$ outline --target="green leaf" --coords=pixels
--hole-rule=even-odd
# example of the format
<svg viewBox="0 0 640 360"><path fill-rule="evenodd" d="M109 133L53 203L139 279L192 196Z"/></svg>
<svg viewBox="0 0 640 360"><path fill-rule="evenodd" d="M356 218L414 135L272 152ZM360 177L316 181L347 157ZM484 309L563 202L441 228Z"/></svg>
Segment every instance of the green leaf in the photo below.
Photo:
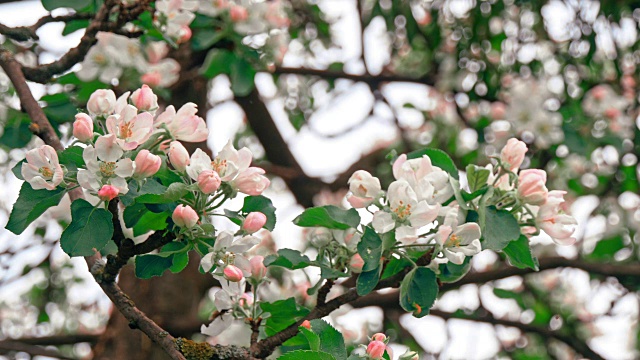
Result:
<svg viewBox="0 0 640 360"><path fill-rule="evenodd" d="M424 267L418 267L409 272L402 282L400 288L400 304L405 311L413 312L414 317L422 317L428 314L430 309L437 297L439 288L437 282L435 273L431 269Z"/></svg>
<svg viewBox="0 0 640 360"><path fill-rule="evenodd" d="M357 228L360 223L360 217L358 213L355 209L344 210L332 205L327 206L307 208L304 212L293 220L294 224L303 227L323 227L331 229L340 229Z"/></svg>
<svg viewBox="0 0 640 360"><path fill-rule="evenodd" d="M188 265L189 261L189 255L188 251L193 246L187 243L174 241L167 244L163 247L158 255L162 255L167 254L166 256L173 256L172 266L169 268L172 273L178 273L182 271ZM189 249L185 249L185 247L189 247Z"/></svg>
<svg viewBox="0 0 640 360"><path fill-rule="evenodd" d="M133 236L139 236L153 230L157 231L167 229L167 220L171 213L166 212L154 213L156 212L146 211L137 221L133 227Z"/></svg>
<svg viewBox="0 0 640 360"><path fill-rule="evenodd" d="M198 51L208 49L219 41L226 36L226 33L222 31L215 29L209 28L207 29L198 29L194 34L191 40L191 45L193 49Z"/></svg>
<svg viewBox="0 0 640 360"><path fill-rule="evenodd" d="M63 37L64 36L68 35L78 30L85 29L89 24L89 20L87 19L80 19L76 20L72 20L66 23L62 33Z"/></svg>
<svg viewBox="0 0 640 360"><path fill-rule="evenodd" d="M414 151L407 154L407 159L412 159L419 158L426 154L430 158L432 165L438 167L447 172L455 179L458 180L459 178L458 170L455 164L449 155L443 151L438 149L428 148L423 149Z"/></svg>
<svg viewBox="0 0 640 360"><path fill-rule="evenodd" d="M311 326L311 331L319 337L319 348L314 350L318 350L332 355L337 360L347 360L347 355L346 348L342 334L325 321L318 319L310 320Z"/></svg>
<svg viewBox="0 0 640 360"><path fill-rule="evenodd" d="M299 329L300 333L304 336L308 343L309 347L310 350L315 351L319 351L320 349L320 338L317 334L310 330L303 327L299 327Z"/></svg>
<svg viewBox="0 0 640 360"><path fill-rule="evenodd" d="M225 49L220 49L214 48L209 51L199 72L205 77L209 78L213 78L220 74L231 74L231 65L235 60L235 55L231 52Z"/></svg>
<svg viewBox="0 0 640 360"><path fill-rule="evenodd" d="M511 264L516 267L521 269L528 268L538 271L538 260L532 255L530 246L528 238L524 235L520 235L519 239L510 242L503 250L503 251L507 256Z"/></svg>
<svg viewBox="0 0 640 360"><path fill-rule="evenodd" d="M469 272L470 268L471 268L470 263L471 257L466 257L463 263L459 265L449 262L439 265L440 274L438 276L441 282L445 283L449 283L456 282Z"/></svg>
<svg viewBox="0 0 640 360"><path fill-rule="evenodd" d="M167 256L163 256L154 254L149 254L145 255L140 255L136 256L135 261L135 274L138 278L143 279L148 279L155 276L160 276L168 269L172 268L173 264L173 259L174 255Z"/></svg>
<svg viewBox="0 0 640 360"><path fill-rule="evenodd" d="M58 205L60 201L66 192L66 189L58 188L52 191L44 189L34 191L29 183L24 182L21 187L17 201L14 205L7 224L6 229L17 235L21 234L29 225L46 211L50 207Z"/></svg>
<svg viewBox="0 0 640 360"><path fill-rule="evenodd" d="M24 179L21 173L22 164L26 162L26 159L23 159L14 166L11 171L17 178L24 181Z"/></svg>
<svg viewBox="0 0 640 360"><path fill-rule="evenodd" d="M43 6L46 10L51 11L58 8L71 8L75 10L80 10L88 7L92 5L93 0L41 0Z"/></svg>
<svg viewBox="0 0 640 360"><path fill-rule="evenodd" d="M412 265L410 261L403 257L399 258L391 257L391 258L384 270L381 277L383 279L390 277L398 273L407 267Z"/></svg>
<svg viewBox="0 0 640 360"><path fill-rule="evenodd" d="M72 220L68 227L63 231L60 240L61 247L70 257L79 256L92 256L96 250L101 250L108 242L112 238L113 232L113 217L111 213L105 209L95 207L85 200L81 199L77 199L72 203L71 208Z"/></svg>
<svg viewBox="0 0 640 360"><path fill-rule="evenodd" d="M278 357L278 360L336 360L336 358L330 354L324 352L308 350L294 350L296 351L291 351L284 354Z"/></svg>
<svg viewBox="0 0 640 360"><path fill-rule="evenodd" d="M72 146L65 149L58 154L60 164L64 164L68 169L72 170L76 170L85 166L85 162L83 157L83 153L84 149L78 146Z"/></svg>
<svg viewBox="0 0 640 360"><path fill-rule="evenodd" d="M311 265L311 260L305 255L296 250L290 249L281 249L277 251L277 255L271 255L267 256L264 260L264 265L268 267L269 266L281 266L292 270L299 269L307 267Z"/></svg>
<svg viewBox="0 0 640 360"><path fill-rule="evenodd" d="M231 88L235 96L247 96L253 90L255 85L254 80L256 73L255 69L245 60L240 58L231 63L230 72Z"/></svg>
<svg viewBox="0 0 640 360"><path fill-rule="evenodd" d="M3 129L2 136L0 136L0 144L10 149L25 147L32 139L33 135L29 129L31 122L27 114L21 112L14 109L8 109L6 117L6 122L2 125Z"/></svg>
<svg viewBox="0 0 640 360"><path fill-rule="evenodd" d="M467 177L468 182L471 193L475 192L486 186L490 174L490 170L471 164L466 167Z"/></svg>
<svg viewBox="0 0 640 360"><path fill-rule="evenodd" d="M261 302L260 306L263 311L271 314L265 321L265 332L268 337L283 330L305 316L309 313L308 309L297 304L294 298L289 298L285 300L279 300L271 303Z"/></svg>
<svg viewBox="0 0 640 360"><path fill-rule="evenodd" d="M148 194L157 195L163 195L157 197L160 198L167 195L165 194L169 189L154 179L150 178L145 181L143 185L138 190L138 181L133 179L128 182L129 191L124 195L119 197L124 206L130 206L135 202L137 197Z"/></svg>
<svg viewBox="0 0 640 360"><path fill-rule="evenodd" d="M598 241L592 253L588 255L588 258L596 260L602 260L613 259L615 254L621 249L625 248L624 240L622 236L617 236L607 239L603 239Z"/></svg>
<svg viewBox="0 0 640 360"><path fill-rule="evenodd" d="M369 293L374 290L379 281L380 275L380 269L379 267L369 271L362 272L357 279L356 288L358 295L363 296Z"/></svg>
<svg viewBox="0 0 640 360"><path fill-rule="evenodd" d="M358 252L364 261L363 271L368 271L376 269L380 266L380 261L382 253L382 241L378 234L370 227L365 227L365 231L360 242L358 243L357 248Z"/></svg>
<svg viewBox="0 0 640 360"><path fill-rule="evenodd" d="M276 223L276 209L273 205L271 200L265 196L259 195L261 196L249 196L245 197L242 212L246 214L253 212L261 212L267 216L267 221L264 226L264 228L272 232L275 227Z"/></svg>
<svg viewBox="0 0 640 360"><path fill-rule="evenodd" d="M485 219L484 224L480 224L482 228L483 249L500 250L504 249L510 242L518 239L521 234L518 222L508 211L502 210L498 210L493 206L485 207Z"/></svg>
<svg viewBox="0 0 640 360"><path fill-rule="evenodd" d="M187 185L181 182L175 182L168 186L164 192L165 193L157 194L150 193L141 195L136 198L136 203L156 204L160 204L169 203L177 201L181 199L189 192Z"/></svg>

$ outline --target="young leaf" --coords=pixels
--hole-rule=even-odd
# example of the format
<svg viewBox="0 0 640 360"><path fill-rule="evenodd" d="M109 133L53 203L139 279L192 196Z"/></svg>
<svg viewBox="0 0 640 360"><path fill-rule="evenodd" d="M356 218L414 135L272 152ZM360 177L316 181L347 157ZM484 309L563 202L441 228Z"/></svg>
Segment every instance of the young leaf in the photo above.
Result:
<svg viewBox="0 0 640 360"><path fill-rule="evenodd" d="M234 62L231 63L230 68L230 73L231 87L234 95L242 97L243 96L247 96L253 89L255 85L254 80L256 72L253 66L248 62L242 58L236 58Z"/></svg>
<svg viewBox="0 0 640 360"><path fill-rule="evenodd" d="M365 227L365 231L360 242L357 245L358 252L364 261L363 271L369 271L379 267L382 253L382 240L374 230L369 227Z"/></svg>
<svg viewBox="0 0 640 360"><path fill-rule="evenodd" d="M72 221L69 225L63 232L60 239L60 244L63 250L71 257L78 256L90 256L104 247L112 237L114 231L113 224L112 214L105 209L95 207L85 200L81 199L76 199L71 206Z"/></svg>
<svg viewBox="0 0 640 360"><path fill-rule="evenodd" d="M277 251L277 255L271 255L267 256L264 260L264 265L268 267L269 266L281 266L291 270L299 269L304 268L311 265L311 261L306 255L302 254L298 251L291 249L281 249Z"/></svg>
<svg viewBox="0 0 640 360"><path fill-rule="evenodd" d="M504 249L510 242L518 239L521 234L518 222L508 211L502 210L498 210L493 206L485 207L485 219L484 224L479 224L482 228L483 249L500 250Z"/></svg>
<svg viewBox="0 0 640 360"><path fill-rule="evenodd" d="M202 66L199 71L203 76L210 79L215 77L220 74L230 74L231 70L230 66L235 60L235 55L228 50L215 48L210 50L209 50Z"/></svg>
<svg viewBox="0 0 640 360"><path fill-rule="evenodd" d="M432 165L440 168L450 174L454 179L458 180L459 178L458 170L455 164L449 155L443 151L438 149L430 148L424 148L426 149L418 150L414 151L407 154L407 159L414 159L422 157L423 155L427 155L430 158Z"/></svg>
<svg viewBox="0 0 640 360"><path fill-rule="evenodd" d="M294 298L289 298L285 300L279 300L272 303L261 302L260 306L263 311L271 314L265 321L265 332L268 337L288 327L309 313L308 309L297 304Z"/></svg>
<svg viewBox="0 0 640 360"><path fill-rule="evenodd" d="M84 148L77 146L72 146L65 149L58 154L59 159L59 163L65 165L68 169L72 170L76 170L81 167L85 166L83 155Z"/></svg>
<svg viewBox="0 0 640 360"><path fill-rule="evenodd" d="M435 273L431 269L424 267L418 267L409 272L402 282L400 289L400 304L405 311L413 312L414 317L422 317L428 314L431 307L436 300L439 288L437 282Z"/></svg>
<svg viewBox="0 0 640 360"><path fill-rule="evenodd" d="M473 193L478 190L487 185L487 182L490 174L490 170L471 164L466 167L467 177L468 182L471 193Z"/></svg>
<svg viewBox="0 0 640 360"><path fill-rule="evenodd" d="M470 264L471 257L466 257L463 263L459 265L449 262L439 265L440 274L438 276L441 282L446 283L450 283L458 281L461 278L468 273L471 267Z"/></svg>
<svg viewBox="0 0 640 360"><path fill-rule="evenodd" d="M136 198L142 195L149 194L159 195L163 195L167 192L167 188L154 179L152 178L146 180L139 190L137 180L130 180L128 184L129 190L126 194L120 197L120 201L122 201L123 205L128 206L132 205L136 200Z"/></svg>
<svg viewBox="0 0 640 360"><path fill-rule="evenodd" d="M370 271L363 272L359 275L357 279L356 288L358 295L363 296L369 293L374 290L379 281L380 275L380 266Z"/></svg>
<svg viewBox="0 0 640 360"><path fill-rule="evenodd" d="M173 264L173 260L174 254L168 256L164 256L153 254L148 254L144 255L140 255L136 256L135 261L135 274L138 278L143 279L148 279L154 276L160 276L168 269L172 268Z"/></svg>
<svg viewBox="0 0 640 360"><path fill-rule="evenodd" d="M305 211L293 220L294 224L303 227L325 227L331 229L341 229L356 228L360 223L360 217L358 213L355 209L344 210L332 205L305 209Z"/></svg>
<svg viewBox="0 0 640 360"><path fill-rule="evenodd" d="M521 269L528 268L538 271L538 260L532 255L531 250L528 239L525 235L520 235L519 239L510 242L503 250L512 265Z"/></svg>
<svg viewBox="0 0 640 360"><path fill-rule="evenodd" d="M278 357L279 360L336 360L335 357L330 354L324 352L308 350L294 350L296 351L291 351L284 354Z"/></svg>
<svg viewBox="0 0 640 360"><path fill-rule="evenodd" d="M17 235L21 234L28 226L32 222L45 212L50 207L58 205L60 201L66 192L66 189L58 188L52 191L44 189L38 190L34 190L29 183L24 182L21 187L17 201L14 205L7 224L6 229Z"/></svg>
<svg viewBox="0 0 640 360"><path fill-rule="evenodd" d="M337 360L347 360L347 355L346 348L342 334L325 321L318 319L310 320L311 326L311 331L318 335L319 339L319 350L331 354Z"/></svg>

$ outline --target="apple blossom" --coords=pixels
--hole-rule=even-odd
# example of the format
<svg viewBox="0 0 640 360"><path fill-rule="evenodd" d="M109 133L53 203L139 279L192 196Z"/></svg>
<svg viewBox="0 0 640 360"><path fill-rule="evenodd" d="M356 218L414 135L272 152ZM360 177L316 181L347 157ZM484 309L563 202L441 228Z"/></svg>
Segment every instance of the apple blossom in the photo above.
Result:
<svg viewBox="0 0 640 360"><path fill-rule="evenodd" d="M189 154L185 147L178 141L171 141L169 148L168 156L171 164L175 169L181 172L184 172L189 164L190 163Z"/></svg>
<svg viewBox="0 0 640 360"><path fill-rule="evenodd" d="M187 103L180 108L177 112L172 105L166 108L164 112L159 115L155 120L154 125L157 129L166 126L172 137L178 140L190 142L198 142L205 141L208 136L208 131L204 119L196 115L197 111L197 105L193 103Z"/></svg>
<svg viewBox="0 0 640 360"><path fill-rule="evenodd" d="M457 207L453 207L447 212L443 224L439 227L435 236L436 242L447 259L453 263L459 265L463 263L465 256L472 256L478 253L482 250L480 241L481 233L480 226L476 223L471 222L458 225L458 221L459 212Z"/></svg>
<svg viewBox="0 0 640 360"><path fill-rule="evenodd" d="M332 233L329 229L322 227L317 227L315 228L311 228L307 230L306 239L314 246L318 248L325 246L333 239Z"/></svg>
<svg viewBox="0 0 640 360"><path fill-rule="evenodd" d="M265 214L261 212L250 212L245 219L241 228L248 233L253 233L260 230L267 222L267 218Z"/></svg>
<svg viewBox="0 0 640 360"><path fill-rule="evenodd" d="M99 89L92 93L89 99L87 104L87 108L90 113L94 115L104 116L109 115L113 112L115 107L116 99L115 93L111 90Z"/></svg>
<svg viewBox="0 0 640 360"><path fill-rule="evenodd" d="M546 203L540 206L537 214L536 221L537 225L546 233L558 244L563 245L572 245L577 240L572 235L575 231L578 222L570 215L562 213L560 207L564 200L565 191L554 190L549 192Z"/></svg>
<svg viewBox="0 0 640 360"><path fill-rule="evenodd" d="M227 265L224 269L223 271L225 279L226 279L232 282L238 282L242 280L244 278L242 270L241 270L237 267L233 265Z"/></svg>
<svg viewBox="0 0 640 360"><path fill-rule="evenodd" d="M518 187L517 191L520 198L526 203L533 205L543 205L547 199L548 191L545 185L547 176L545 170L535 169L528 169L520 171L518 179Z"/></svg>
<svg viewBox="0 0 640 360"><path fill-rule="evenodd" d="M94 126L93 121L90 116L84 113L80 113L75 116L75 120L73 124L73 136L77 138L79 141L87 143L93 139L94 132L93 134Z"/></svg>
<svg viewBox="0 0 640 360"><path fill-rule="evenodd" d="M501 160L504 166L511 171L515 171L519 168L523 161L526 153L528 149L525 143L515 138L512 138L507 141L507 143L501 151Z"/></svg>
<svg viewBox="0 0 640 360"><path fill-rule="evenodd" d="M245 21L248 17L248 11L245 7L237 5L234 5L229 9L230 17L233 22L238 22Z"/></svg>
<svg viewBox="0 0 640 360"><path fill-rule="evenodd" d="M235 321L231 311L224 311L231 309L235 306L240 304L241 299L243 298L246 282L244 278L237 282L232 282L221 276L214 275L214 278L220 282L222 289L216 292L214 296L214 303L219 314L208 326L202 325L201 328L201 333L211 336L217 336L223 331L231 326Z"/></svg>
<svg viewBox="0 0 640 360"><path fill-rule="evenodd" d="M223 181L231 181L241 172L249 168L252 160L252 153L248 148L244 147L238 150L234 148L233 143L229 140L211 163L213 169L219 173Z"/></svg>
<svg viewBox="0 0 640 360"><path fill-rule="evenodd" d="M305 328L309 330L311 330L311 324L309 320L304 320L301 324L300 326Z"/></svg>
<svg viewBox="0 0 640 360"><path fill-rule="evenodd" d="M26 162L22 163L21 172L23 177L31 186L35 190L44 189L53 190L62 183L64 175L62 168L59 163L58 157L56 152L50 145L43 145L35 149L29 150L26 154Z"/></svg>
<svg viewBox="0 0 640 360"><path fill-rule="evenodd" d="M361 273L364 265L364 261L360 255L356 253L351 258L349 262L349 269L354 273Z"/></svg>
<svg viewBox="0 0 640 360"><path fill-rule="evenodd" d="M383 193L381 187L379 179L373 176L369 172L362 170L358 170L352 174L348 182L350 193L347 197L347 201L355 208L364 208L376 201Z"/></svg>
<svg viewBox="0 0 640 360"><path fill-rule="evenodd" d="M146 112L138 114L138 110L133 105L126 105L122 111L116 115L112 115L107 118L106 124L108 132L117 136L117 141L123 150L133 150L146 141L151 136L153 129L153 117L150 113Z"/></svg>
<svg viewBox="0 0 640 360"><path fill-rule="evenodd" d="M95 146L87 146L83 151L83 158L87 168L78 170L77 179L79 184L84 188L94 193L98 192L102 185L109 184L118 188L120 194L125 194L129 191L126 178L133 176L135 163L130 159L122 159L123 151L117 143L115 135L98 136Z"/></svg>
<svg viewBox="0 0 640 360"><path fill-rule="evenodd" d="M229 259L233 259L233 265L241 269L245 277L251 276L251 265L248 259L243 254L252 248L260 242L258 238L251 236L245 236L234 241L234 235L228 231L222 231L217 236L214 246L210 248L210 252L201 259L201 266L205 272L211 271L215 267L227 265Z"/></svg>
<svg viewBox="0 0 640 360"><path fill-rule="evenodd" d="M119 189L117 187L110 185L103 185L101 189L97 192L98 197L102 200L105 201L110 201L117 197L119 193Z"/></svg>
<svg viewBox="0 0 640 360"><path fill-rule="evenodd" d="M142 149L137 155L135 159L135 168L133 177L137 179L142 179L147 178L152 176L158 172L160 168L162 163L162 159L158 156L151 153L146 149Z"/></svg>
<svg viewBox="0 0 640 360"><path fill-rule="evenodd" d="M372 341L378 341L385 342L387 338L385 334L381 333L375 333L371 338Z"/></svg>
<svg viewBox="0 0 640 360"><path fill-rule="evenodd" d="M197 224L199 217L195 210L189 206L180 204L173 210L172 218L175 224L180 227L187 228L191 228Z"/></svg>
<svg viewBox="0 0 640 360"><path fill-rule="evenodd" d="M264 257L259 255L256 255L250 259L251 271L251 278L256 281L260 281L261 280L266 276L267 270L267 269L264 264Z"/></svg>
<svg viewBox="0 0 640 360"><path fill-rule="evenodd" d="M249 167L239 173L237 177L232 182L232 186L241 192L253 196L261 195L264 190L270 185L270 180L266 177L262 175L266 173L263 169L256 167Z"/></svg>
<svg viewBox="0 0 640 360"><path fill-rule="evenodd" d="M201 171L197 178L197 184L199 189L205 194L211 194L218 190L221 184L221 179L217 172L208 169Z"/></svg>
<svg viewBox="0 0 640 360"><path fill-rule="evenodd" d="M386 345L384 342L376 340L372 340L367 347L366 353L369 357L371 359L382 359L384 355L386 349Z"/></svg>
<svg viewBox="0 0 640 360"><path fill-rule="evenodd" d="M139 89L138 89L131 94L131 100L137 109L144 111L148 111L154 113L158 106L157 97L149 86L145 84Z"/></svg>
<svg viewBox="0 0 640 360"><path fill-rule="evenodd" d="M449 175L444 171L438 167L432 165L430 158L426 154L419 158L407 160L407 154L402 154L394 163L392 169L395 180L403 180L409 183L415 193L418 200L426 200L428 204L432 205L441 204L450 198L453 194L453 189L449 181Z"/></svg>

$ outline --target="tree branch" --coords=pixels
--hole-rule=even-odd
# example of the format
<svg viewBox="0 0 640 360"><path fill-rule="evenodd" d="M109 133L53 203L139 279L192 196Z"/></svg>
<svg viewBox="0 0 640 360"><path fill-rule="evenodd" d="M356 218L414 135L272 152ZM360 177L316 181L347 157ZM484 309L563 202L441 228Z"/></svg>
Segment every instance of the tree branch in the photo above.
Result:
<svg viewBox="0 0 640 360"><path fill-rule="evenodd" d="M488 323L494 325L499 325L517 328L524 332L536 333L546 338L553 338L566 344L582 355L590 359L603 360L602 357L591 349L583 342L574 336L563 334L557 331L553 331L547 328L504 319L495 319L490 313L467 315L461 312L451 313L433 309L429 314L446 319L459 319L477 322Z"/></svg>
<svg viewBox="0 0 640 360"><path fill-rule="evenodd" d="M435 85L435 78L431 76L420 77L420 78L413 77L394 74L384 74L374 75L366 74L362 75L346 73L341 71L326 70L305 68L281 67L276 67L272 72L272 74L281 75L293 74L307 76L314 76L329 80L346 79L366 83L372 88L378 88L380 84L391 82L405 82L422 84L430 86Z"/></svg>
<svg viewBox="0 0 640 360"><path fill-rule="evenodd" d="M0 342L0 353L10 352L13 351L20 352L24 352L34 356L43 356L67 360L76 360L73 358L62 355L59 351L47 349L40 346L28 344L23 342L12 340L4 340Z"/></svg>

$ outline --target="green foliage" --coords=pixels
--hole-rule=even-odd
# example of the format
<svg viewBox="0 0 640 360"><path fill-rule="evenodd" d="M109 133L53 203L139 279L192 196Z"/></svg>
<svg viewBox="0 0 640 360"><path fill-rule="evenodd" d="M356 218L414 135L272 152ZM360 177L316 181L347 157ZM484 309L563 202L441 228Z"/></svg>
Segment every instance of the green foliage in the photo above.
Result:
<svg viewBox="0 0 640 360"><path fill-rule="evenodd" d="M51 11L55 9L62 8L69 8L73 9L77 11L86 9L90 7L94 4L94 0L41 0L43 6L46 10Z"/></svg>
<svg viewBox="0 0 640 360"><path fill-rule="evenodd" d="M242 225L244 218L251 212L260 212L266 215L267 221L263 227L271 232L275 228L276 222L276 209L273 205L270 199L261 195L259 196L249 196L245 197L242 209L238 211L233 211L226 209L224 211L226 216L232 221L238 225Z"/></svg>
<svg viewBox="0 0 640 360"><path fill-rule="evenodd" d="M112 220L113 216L108 210L95 207L83 199L76 199L71 206L72 221L61 235L60 244L63 250L71 257L78 256L90 256L104 247L112 237L114 229Z"/></svg>
<svg viewBox="0 0 640 360"><path fill-rule="evenodd" d="M342 334L326 322L320 319L310 320L311 330L302 327L299 329L308 341L310 350L323 352L332 355L337 360L347 360L347 353Z"/></svg>
<svg viewBox="0 0 640 360"><path fill-rule="evenodd" d="M503 250L512 265L519 268L530 268L538 272L538 260L532 255L530 246L528 238L524 235L520 235L519 239L510 242Z"/></svg>
<svg viewBox="0 0 640 360"><path fill-rule="evenodd" d="M357 228L360 223L360 217L357 211L353 208L346 210L344 210L332 205L327 205L327 206L308 208L300 215L293 220L293 223L302 227L325 227L331 229L339 229L344 230L350 228Z"/></svg>
<svg viewBox="0 0 640 360"><path fill-rule="evenodd" d="M356 290L359 296L363 296L373 291L378 283L380 278L381 269L382 268L378 267L369 271L364 271L358 276L356 284Z"/></svg>
<svg viewBox="0 0 640 360"><path fill-rule="evenodd" d="M297 351L292 351L278 357L279 360L338 360L333 356L325 352L306 350L295 350Z"/></svg>
<svg viewBox="0 0 640 360"><path fill-rule="evenodd" d="M242 58L239 58L230 65L230 72L231 88L235 96L246 96L252 91L255 86L254 79L257 72L251 64Z"/></svg>
<svg viewBox="0 0 640 360"><path fill-rule="evenodd" d="M382 253L382 241L378 234L370 227L365 227L365 231L360 242L357 245L358 252L364 261L363 271L370 271L376 269L380 266L380 262Z"/></svg>
<svg viewBox="0 0 640 360"><path fill-rule="evenodd" d="M417 267L410 271L403 280L400 287L400 305L407 311L412 312L415 317L422 317L428 314L430 309L437 297L439 288L437 282L435 273L431 269L424 267Z"/></svg>
<svg viewBox="0 0 640 360"><path fill-rule="evenodd" d="M30 224L44 213L50 207L58 205L61 199L66 193L66 189L58 188L51 191L46 189L34 190L29 183L24 182L21 187L17 201L14 205L6 226L6 229L18 235L22 233Z"/></svg>
<svg viewBox="0 0 640 360"><path fill-rule="evenodd" d="M471 193L479 190L487 185L487 181L491 172L488 169L482 168L478 166L469 164L466 168L468 182Z"/></svg>
<svg viewBox="0 0 640 360"><path fill-rule="evenodd" d="M504 249L510 242L518 239L521 233L518 221L508 211L495 209L497 208L493 206L489 206L484 209L485 219L484 223L480 220L480 224L482 232L482 239L483 249L500 250Z"/></svg>
<svg viewBox="0 0 640 360"><path fill-rule="evenodd" d="M439 265L440 274L438 276L439 280L444 283L452 283L458 281L468 273L471 267L471 257L466 257L463 263L459 265L449 262Z"/></svg>
<svg viewBox="0 0 640 360"><path fill-rule="evenodd" d="M298 251L292 249L288 249L284 248L277 251L277 255L271 255L267 256L264 260L264 266L280 266L292 270L304 268L310 266L312 262L307 256L302 254Z"/></svg>
<svg viewBox="0 0 640 360"><path fill-rule="evenodd" d="M0 136L0 145L9 149L25 147L31 140L33 136L29 128L31 121L27 114L18 111L14 109L9 109L6 116L6 120L2 126L2 136Z"/></svg>
<svg viewBox="0 0 640 360"><path fill-rule="evenodd" d="M261 302L260 306L263 311L269 314L264 323L265 325L265 332L268 337L290 326L309 313L308 309L297 304L295 298L289 298L285 300L279 300L271 303Z"/></svg>
<svg viewBox="0 0 640 360"><path fill-rule="evenodd" d="M231 74L231 64L235 61L235 57L233 53L227 50L223 49L211 49L208 53L202 66L200 69L200 73L204 76L208 78L213 78L221 74Z"/></svg>
<svg viewBox="0 0 640 360"><path fill-rule="evenodd" d="M136 256L135 261L135 274L138 278L143 279L148 279L155 276L161 276L165 271L173 266L173 256L164 256L153 254L147 254L145 255L140 255Z"/></svg>

